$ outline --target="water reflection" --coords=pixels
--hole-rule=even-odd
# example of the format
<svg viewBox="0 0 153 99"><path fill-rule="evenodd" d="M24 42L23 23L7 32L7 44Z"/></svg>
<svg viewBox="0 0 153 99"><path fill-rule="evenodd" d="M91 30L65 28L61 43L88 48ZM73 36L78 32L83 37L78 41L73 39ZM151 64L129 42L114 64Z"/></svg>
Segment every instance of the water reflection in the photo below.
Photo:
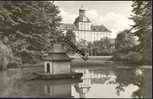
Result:
<svg viewBox="0 0 153 99"><path fill-rule="evenodd" d="M141 72L139 76L137 73L137 70L135 69L126 69L100 70L91 70L83 68L85 69L79 68L81 69L76 69L73 71L78 72L83 72L84 74L82 78L83 80L83 82L75 85L74 87L76 91L79 95L80 96L75 98L81 98L85 97L90 98L95 98L106 97L111 98L109 97L116 98L114 97L122 98L120 97L131 98L137 98L152 97L152 93L151 95L152 89L152 84L149 82L152 82L152 71L150 70L141 70L143 71L143 75ZM149 92L147 91L149 88Z"/></svg>
<svg viewBox="0 0 153 99"><path fill-rule="evenodd" d="M141 72L142 70L142 76L140 72L140 75L137 74L137 69L121 70L117 70L117 69L114 71L116 76L117 76L115 82L113 82L119 86L116 87L117 93L119 96L120 92L125 92L125 89L124 88L130 85L134 85L131 89L132 91L135 87L136 90L130 95L134 98L149 98L147 97L151 98L152 96L152 70L143 70L142 68Z"/></svg>
<svg viewBox="0 0 153 99"><path fill-rule="evenodd" d="M132 69L126 70L122 69L121 71L121 69L117 70L117 68L114 72L117 77L116 77L115 81L112 82L112 81L108 83L112 83L117 85L116 87L117 95L120 95L122 91L123 94L123 92L126 93L129 88L130 91L134 91L130 94L128 94L132 97L142 97L135 94L134 96L133 92L134 93L138 90L140 90L140 88L143 83L143 76L136 76L135 72L135 68L134 70Z"/></svg>
<svg viewBox="0 0 153 99"><path fill-rule="evenodd" d="M89 73L89 72L90 71L86 70L82 73L84 73L83 78L82 76L83 82L81 83L74 84L74 87L77 93L79 93L80 98L85 98L86 96L86 95L90 89L91 87L91 79Z"/></svg>
<svg viewBox="0 0 153 99"><path fill-rule="evenodd" d="M50 84L45 84L44 87L44 93L47 95L54 97L71 97L71 85L69 84L60 84L56 85Z"/></svg>
<svg viewBox="0 0 153 99"><path fill-rule="evenodd" d="M143 73L143 77L141 81L139 79L139 83L140 82L138 86L139 86L139 90L135 91L133 94L134 97L143 98L152 98L152 70L144 70Z"/></svg>
<svg viewBox="0 0 153 99"><path fill-rule="evenodd" d="M94 70L84 69L80 68L82 69L77 69L73 70L76 72L80 72L84 73L83 78L82 76L83 82L81 83L77 83L79 84L74 85L74 87L76 91L79 95L79 97L76 96L76 98L82 98L86 97L90 98L101 97L109 97L107 96L105 96L105 95L109 93L109 88L108 88L105 88L109 86L105 84L110 80L112 80L116 78L116 77L112 71L110 70ZM114 87L110 86L108 87L112 88ZM111 94L109 94L109 96L110 98L110 95L113 95ZM108 93L107 92L106 94L107 90L108 89Z"/></svg>
<svg viewBox="0 0 153 99"><path fill-rule="evenodd" d="M40 81L36 80L38 81L33 81L30 83L28 84L32 87L28 87L31 88L28 90L33 90L34 92L31 93L34 93L35 92L35 95L33 94L31 94L32 97L36 97L36 96L41 97L45 97L60 98L58 97L67 98L71 98L73 97L71 93L72 92L71 87L72 84L81 82L83 80L73 80L73 81L68 79L67 80L51 81L44 81L38 80Z"/></svg>
<svg viewBox="0 0 153 99"><path fill-rule="evenodd" d="M27 81L19 80L21 75L19 74L23 72L23 71L14 70L10 70L6 72L0 72L0 79L1 83L0 84L0 96L4 96L9 97L7 96L24 97L67 97L72 98L70 97L81 98L136 98L134 97L141 98L151 98L152 96L152 69L148 69L148 70L144 69L142 73L142 75L137 75L135 71L137 70L133 69L102 69L86 68L76 68L72 70L76 72L81 72L83 73L82 80L70 80L50 81L43 81L39 80Z"/></svg>

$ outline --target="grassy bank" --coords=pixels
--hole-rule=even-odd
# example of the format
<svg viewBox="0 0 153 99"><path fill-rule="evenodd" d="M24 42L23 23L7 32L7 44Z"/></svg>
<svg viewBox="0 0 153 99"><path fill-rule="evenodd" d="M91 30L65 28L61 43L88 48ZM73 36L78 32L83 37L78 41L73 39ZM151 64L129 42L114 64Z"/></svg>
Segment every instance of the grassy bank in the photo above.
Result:
<svg viewBox="0 0 153 99"><path fill-rule="evenodd" d="M141 66L143 68L152 68L152 66L148 65L146 65L142 66L144 65L131 64L127 64L120 62L114 62L110 60L112 58L109 56L99 56L95 57L97 56L92 56L91 58L91 55L87 61L85 61L79 57L70 57L74 59L71 61L71 66L74 67L97 67L102 68L100 67L109 68L114 68L123 69L134 68L138 66ZM39 63L31 65L33 64L25 64L20 67L22 68L29 68L34 69L34 67L39 67L43 68L43 62L41 62Z"/></svg>

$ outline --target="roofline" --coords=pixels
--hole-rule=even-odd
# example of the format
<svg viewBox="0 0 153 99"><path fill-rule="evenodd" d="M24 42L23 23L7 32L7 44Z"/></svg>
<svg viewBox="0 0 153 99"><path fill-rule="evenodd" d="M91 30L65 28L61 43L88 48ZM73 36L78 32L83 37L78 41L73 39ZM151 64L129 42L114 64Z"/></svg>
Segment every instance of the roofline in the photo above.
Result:
<svg viewBox="0 0 153 99"><path fill-rule="evenodd" d="M99 31L87 30L75 30L75 28L74 31L82 31L95 32L108 32L113 33L110 31ZM73 29L61 29L64 30L73 30Z"/></svg>
<svg viewBox="0 0 153 99"><path fill-rule="evenodd" d="M106 26L102 24L100 25L96 25L92 24L91 26L103 26L108 30L106 31L99 31L87 30L73 30L76 31L85 31L98 32L108 32L112 33L112 31L105 27ZM76 22L72 23L60 23L60 25L64 24L67 25L67 24L76 26L75 23ZM64 30L68 30L66 29L61 29ZM88 23L90 22L85 22ZM82 20L81 22L83 22Z"/></svg>
<svg viewBox="0 0 153 99"><path fill-rule="evenodd" d="M84 31L95 32L112 32L110 31L99 31L87 30L73 30L76 31Z"/></svg>

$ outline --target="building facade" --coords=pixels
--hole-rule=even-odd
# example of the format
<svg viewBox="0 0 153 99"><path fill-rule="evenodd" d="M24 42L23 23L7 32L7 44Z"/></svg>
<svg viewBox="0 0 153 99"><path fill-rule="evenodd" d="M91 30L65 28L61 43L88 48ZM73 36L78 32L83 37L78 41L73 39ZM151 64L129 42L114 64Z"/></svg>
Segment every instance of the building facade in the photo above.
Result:
<svg viewBox="0 0 153 99"><path fill-rule="evenodd" d="M86 10L82 8L80 8L79 11L79 16L74 20L73 24L69 24L63 23L61 24L60 29L64 31L62 32L66 33L67 30L73 30L74 34L75 32L76 37L76 41L78 41L82 39L83 40L88 41L86 42L91 42L99 40L102 38L107 37L109 38L111 35L111 31L108 29L103 25L93 25L89 18L87 17L85 11L86 13Z"/></svg>

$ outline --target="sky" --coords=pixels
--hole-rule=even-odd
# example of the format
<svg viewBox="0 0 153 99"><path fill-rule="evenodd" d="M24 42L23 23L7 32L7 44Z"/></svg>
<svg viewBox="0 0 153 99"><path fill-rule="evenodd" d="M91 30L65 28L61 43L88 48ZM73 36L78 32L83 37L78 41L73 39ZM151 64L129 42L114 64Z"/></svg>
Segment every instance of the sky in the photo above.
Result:
<svg viewBox="0 0 153 99"><path fill-rule="evenodd" d="M118 32L123 30L125 29L129 29L134 23L133 21L129 19L129 18L132 13L132 8L131 6L132 2L130 1L55 1L54 3L58 6L61 12L60 13L61 17L62 15L62 23L73 23L76 17L78 16L79 12L79 8L81 8L83 6L86 10L86 15L92 22L92 24L99 25L101 24L105 26L110 30L112 31L111 36L111 38L115 38Z"/></svg>

